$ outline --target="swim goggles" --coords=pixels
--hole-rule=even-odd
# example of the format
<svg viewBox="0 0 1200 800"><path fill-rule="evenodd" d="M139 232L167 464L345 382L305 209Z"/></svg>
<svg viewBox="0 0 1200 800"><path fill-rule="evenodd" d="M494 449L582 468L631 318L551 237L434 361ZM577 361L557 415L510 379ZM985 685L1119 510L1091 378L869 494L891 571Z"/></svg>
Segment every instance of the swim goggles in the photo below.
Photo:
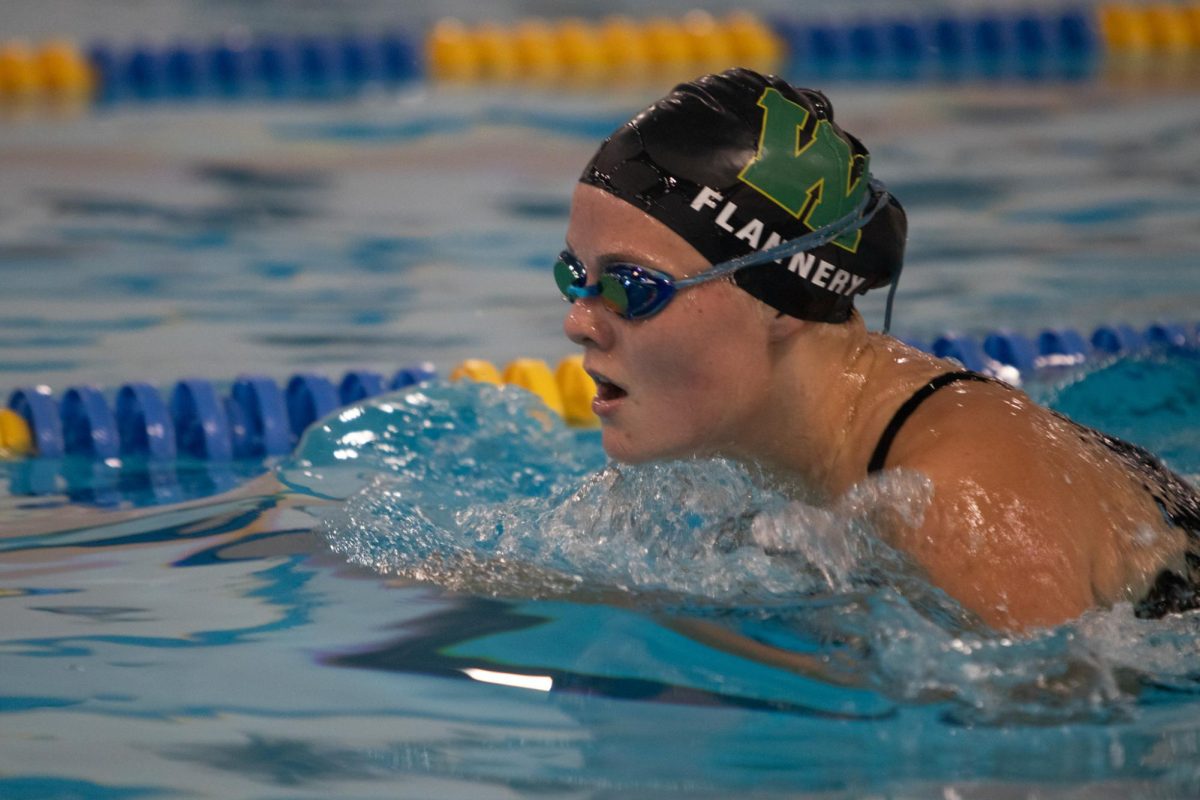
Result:
<svg viewBox="0 0 1200 800"><path fill-rule="evenodd" d="M565 249L554 264L554 275L557 286L568 303L586 297L599 297L605 307L627 320L646 319L662 311L678 291L727 276L741 269L774 261L816 248L867 225L887 202L890 196L882 182L869 178L869 189L851 212L827 225L772 247L719 263L707 270L687 278L677 279L656 269L630 263L616 262L606 266L596 283L588 285L586 267L573 253ZM891 297L889 293L889 319Z"/></svg>

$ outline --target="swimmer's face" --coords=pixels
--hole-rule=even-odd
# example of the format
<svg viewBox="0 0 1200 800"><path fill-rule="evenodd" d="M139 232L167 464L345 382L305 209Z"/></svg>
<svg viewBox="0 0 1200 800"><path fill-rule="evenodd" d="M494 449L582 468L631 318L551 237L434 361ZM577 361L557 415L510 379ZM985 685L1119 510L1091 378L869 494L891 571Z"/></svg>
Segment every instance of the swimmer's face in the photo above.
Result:
<svg viewBox="0 0 1200 800"><path fill-rule="evenodd" d="M743 444L762 434L758 427L768 396L770 369L768 328L770 316L756 300L725 279L682 290L658 315L642 320L626 321L593 297L576 301L569 308L563 325L567 337L584 348L584 367L599 384L593 407L603 424L603 446L610 457L625 463L697 455L737 455ZM587 268L589 285L595 282L606 264L625 261L651 267L681 279L711 266L693 247L663 224L625 202L591 185L576 185L566 244Z"/></svg>

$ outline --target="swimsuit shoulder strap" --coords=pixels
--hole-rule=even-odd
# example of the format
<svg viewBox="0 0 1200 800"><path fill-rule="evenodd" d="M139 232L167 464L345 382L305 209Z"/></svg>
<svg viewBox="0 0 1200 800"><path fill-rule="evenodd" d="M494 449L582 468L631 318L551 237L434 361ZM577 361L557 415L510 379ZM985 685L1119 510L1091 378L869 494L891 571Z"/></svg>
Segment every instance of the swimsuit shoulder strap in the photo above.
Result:
<svg viewBox="0 0 1200 800"><path fill-rule="evenodd" d="M897 410L884 430L870 459L867 469L868 474L882 470L891 446L900 429L915 410L934 393L945 386L962 381L980 381L987 382L992 380L986 376L971 371L954 371L937 376L921 387L906 401Z"/></svg>

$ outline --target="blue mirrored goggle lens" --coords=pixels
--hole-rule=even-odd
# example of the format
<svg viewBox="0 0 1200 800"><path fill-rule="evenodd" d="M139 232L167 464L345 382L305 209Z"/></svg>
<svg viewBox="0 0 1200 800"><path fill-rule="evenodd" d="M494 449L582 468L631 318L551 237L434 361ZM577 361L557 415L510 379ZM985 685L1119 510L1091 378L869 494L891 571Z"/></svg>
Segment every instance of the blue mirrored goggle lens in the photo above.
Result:
<svg viewBox="0 0 1200 800"><path fill-rule="evenodd" d="M625 318L638 319L649 317L661 310L673 296L675 289L670 277L633 265L615 265L604 272L601 278L601 296L607 306Z"/></svg>
<svg viewBox="0 0 1200 800"><path fill-rule="evenodd" d="M586 270L581 262L568 252L563 252L554 265L554 275L557 286L567 301L574 302L577 298L598 295L606 308L627 319L638 319L650 316L661 310L675 293L675 287L670 277L656 271L630 264L614 264L607 267L596 285L588 287L586 283Z"/></svg>
<svg viewBox="0 0 1200 800"><path fill-rule="evenodd" d="M554 265L554 276L556 284L566 299L573 301L574 297L571 288L584 288L586 281L586 272L582 264L573 258L568 258L569 254L563 253Z"/></svg>

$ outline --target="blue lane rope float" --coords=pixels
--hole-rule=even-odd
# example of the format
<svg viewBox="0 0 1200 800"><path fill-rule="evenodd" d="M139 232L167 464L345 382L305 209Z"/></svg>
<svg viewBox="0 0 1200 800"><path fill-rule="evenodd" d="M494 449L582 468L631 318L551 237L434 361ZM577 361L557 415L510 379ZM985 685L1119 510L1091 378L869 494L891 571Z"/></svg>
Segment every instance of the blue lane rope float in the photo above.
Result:
<svg viewBox="0 0 1200 800"><path fill-rule="evenodd" d="M934 339L931 345L929 352L938 357L954 359L969 369L981 372L986 372L990 371L987 357L976 339L970 336L953 333L946 333Z"/></svg>
<svg viewBox="0 0 1200 800"><path fill-rule="evenodd" d="M367 370L347 372L338 386L339 399L346 404L351 404L383 392L383 375Z"/></svg>
<svg viewBox="0 0 1200 800"><path fill-rule="evenodd" d="M225 461L231 460L233 451L229 422L224 404L219 400L215 386L209 381L197 379L186 379L177 383L171 393L169 404L170 412L176 432L179 454L200 460Z"/></svg>
<svg viewBox="0 0 1200 800"><path fill-rule="evenodd" d="M953 358L972 370L995 373L998 366L1015 368L1021 375L1030 375L1042 370L1075 365L1117 356L1135 354L1149 349L1200 347L1200 325L1191 326L1175 323L1154 323L1141 333L1124 324L1098 326L1088 338L1073 328L1050 328L1042 330L1032 339L1021 333L1003 329L986 334L981 340L969 335L945 332L926 347L922 342L904 339L910 344L940 357Z"/></svg>
<svg viewBox="0 0 1200 800"><path fill-rule="evenodd" d="M64 451L65 455L78 455L100 460L115 458L120 455L120 444L118 440L116 419L99 389L92 386L83 385L70 388L64 394L60 407Z"/></svg>
<svg viewBox="0 0 1200 800"><path fill-rule="evenodd" d="M310 424L322 418L342 404L337 390L329 379L321 375L310 373L292 375L285 388L286 414L290 424L290 434L297 439Z"/></svg>
<svg viewBox="0 0 1200 800"><path fill-rule="evenodd" d="M114 410L121 455L143 456L156 461L173 461L178 453L174 422L162 397L154 387L144 382L124 384L118 391Z"/></svg>
<svg viewBox="0 0 1200 800"><path fill-rule="evenodd" d="M1050 366L1067 366L1081 363L1087 359L1092 352L1087 340L1072 328L1055 328L1045 330L1038 334L1037 347L1039 355L1046 360L1046 364Z"/></svg>
<svg viewBox="0 0 1200 800"><path fill-rule="evenodd" d="M1113 326L1099 326L1092 334L1090 342L1094 350L1098 353L1114 355L1136 351L1144 347L1144 340L1140 334L1128 325L1121 324Z"/></svg>
<svg viewBox="0 0 1200 800"><path fill-rule="evenodd" d="M39 386L15 390L9 397L8 408L16 413L28 426L34 451L39 457L56 458L63 454L63 442L62 425L57 402L51 395L48 387Z"/></svg>
<svg viewBox="0 0 1200 800"><path fill-rule="evenodd" d="M268 376L239 375L224 396L214 381L192 378L178 380L166 397L150 384L137 382L120 385L111 407L102 390L90 385L70 386L58 401L47 387L22 387L10 393L4 425L24 427L5 436L22 445L12 451L19 456L29 450L43 459L73 455L102 461L132 456L162 463L180 458L199 461L224 462L266 458L287 454L310 425L335 409L384 392L419 384L437 377L434 365L424 362L400 369L386 381L382 374L364 370L348 372L336 388L325 376L305 372L291 376L283 390Z"/></svg>
<svg viewBox="0 0 1200 800"><path fill-rule="evenodd" d="M1029 338L1020 333L1007 330L1001 330L987 334L982 343L982 350L985 355L1002 364L1013 366L1022 374L1028 374L1036 369L1038 354L1036 347Z"/></svg>
<svg viewBox="0 0 1200 800"><path fill-rule="evenodd" d="M165 45L134 44L123 49L98 41L87 48L87 62L94 73L98 100L110 103L125 99L143 100L238 97L293 97L312 98L348 96L370 85L399 85L422 77L417 44L405 34L394 32L373 36L348 35L341 37L281 37L268 35L250 38L230 37L200 44L182 40Z"/></svg>
<svg viewBox="0 0 1200 800"><path fill-rule="evenodd" d="M71 501L106 507L121 505L156 505L196 498L231 489L262 472L265 459L290 452L307 426L337 408L380 393L419 384L437 376L432 364L422 362L399 370L386 380L382 374L364 370L346 373L337 389L324 376L308 373L293 375L282 392L271 379L261 376L240 376L224 395L213 381L185 378L174 385L167 401L159 390L147 383L127 383L117 390L111 411L100 388L72 385L58 402L46 386L14 390L7 409L0 411L0 457L19 459L6 467L12 494L31 496L65 494ZM578 391L589 402L595 387ZM578 359L564 359L583 371Z"/></svg>
<svg viewBox="0 0 1200 800"><path fill-rule="evenodd" d="M1014 75L1020 77L1085 77L1091 74L1095 59L1105 51L1096 12L1091 9L1074 8L1045 12L1026 9L1013 12L943 12L923 17L914 16L836 21L815 21L775 18L771 24L787 45L793 71L848 78L987 77Z"/></svg>
<svg viewBox="0 0 1200 800"><path fill-rule="evenodd" d="M290 451L293 443L290 425L287 418L287 407L282 393L273 380L264 376L243 376L234 382L230 395L226 400L227 417L230 421L230 427L233 455L235 459L261 458L286 454Z"/></svg>
<svg viewBox="0 0 1200 800"><path fill-rule="evenodd" d="M1200 334L1200 324L1190 331L1184 325L1169 323L1156 323L1149 326L1145 333L1145 339L1150 346L1159 345L1174 347L1185 347L1195 343Z"/></svg>

